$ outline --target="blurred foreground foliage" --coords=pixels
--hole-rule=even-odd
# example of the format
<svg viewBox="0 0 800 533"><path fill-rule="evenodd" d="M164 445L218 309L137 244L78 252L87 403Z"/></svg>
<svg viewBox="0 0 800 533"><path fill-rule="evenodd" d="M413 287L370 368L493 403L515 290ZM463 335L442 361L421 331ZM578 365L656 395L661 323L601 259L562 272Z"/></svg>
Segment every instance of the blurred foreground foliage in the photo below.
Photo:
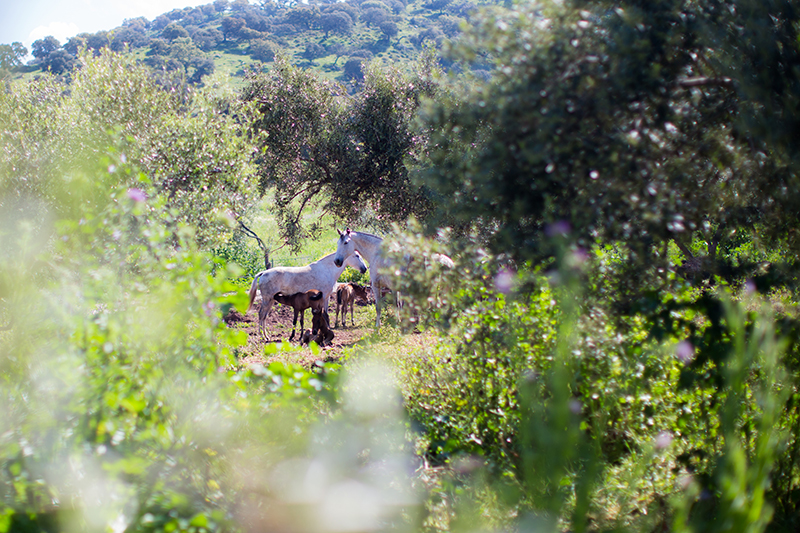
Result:
<svg viewBox="0 0 800 533"><path fill-rule="evenodd" d="M246 297L227 280L240 274L237 268L218 264L212 277L212 258L198 249L193 228L176 220L165 199L159 199L150 180L127 163L104 161L92 174L106 183L108 196L78 206L80 219L53 215L49 228L8 211L4 213L1 299L6 326L0 334L1 392L5 409L0 417L0 531L246 531L323 529L331 511L360 528L380 520L412 515L416 499L406 476L410 456L402 441L404 428L388 371L375 366L362 369L367 378L319 363L311 370L285 363L238 368L235 349L245 341L243 333L226 327L221 317L232 307L244 312ZM371 498L366 511L360 507L365 493Z"/></svg>

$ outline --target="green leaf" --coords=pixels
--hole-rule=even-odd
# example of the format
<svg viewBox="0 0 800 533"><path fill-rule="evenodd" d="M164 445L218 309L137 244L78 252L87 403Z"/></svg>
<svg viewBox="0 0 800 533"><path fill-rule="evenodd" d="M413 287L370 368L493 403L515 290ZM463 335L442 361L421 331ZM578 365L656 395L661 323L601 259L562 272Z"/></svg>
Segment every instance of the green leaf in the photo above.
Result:
<svg viewBox="0 0 800 533"><path fill-rule="evenodd" d="M126 397L120 401L120 405L124 408L131 412L135 413L139 413L145 408L147 404L144 400L130 397Z"/></svg>
<svg viewBox="0 0 800 533"><path fill-rule="evenodd" d="M208 517L204 514L201 513L196 515L192 518L190 522L190 526L204 528L208 527L209 523Z"/></svg>

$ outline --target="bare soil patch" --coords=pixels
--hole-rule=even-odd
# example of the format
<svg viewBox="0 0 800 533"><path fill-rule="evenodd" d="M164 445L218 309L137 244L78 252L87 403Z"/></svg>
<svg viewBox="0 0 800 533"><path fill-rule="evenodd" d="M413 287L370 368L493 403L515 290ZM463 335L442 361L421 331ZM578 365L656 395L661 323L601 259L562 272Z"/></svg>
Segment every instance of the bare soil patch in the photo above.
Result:
<svg viewBox="0 0 800 533"><path fill-rule="evenodd" d="M275 361L293 362L309 368L317 361L334 362L340 359L345 348L351 347L372 331L374 325L367 323L367 319L362 315L367 304L356 303L355 317L356 327L350 326L350 317L348 312L347 328L340 325L334 329L334 317L335 305L331 304L329 311L331 326L335 335L331 346L321 347L316 354L309 346L299 347L300 329L299 316L294 340L288 341L292 328L293 311L291 307L278 304L273 305L270 315L267 319L267 330L271 342L264 341L258 330L258 303L244 315L233 309L223 319L230 328L241 330L247 333L247 344L238 350L238 362L243 367L257 363L266 365ZM265 349L269 343L282 343L286 341L298 349L292 352L279 352L267 355ZM311 328L311 310L305 310L305 329Z"/></svg>

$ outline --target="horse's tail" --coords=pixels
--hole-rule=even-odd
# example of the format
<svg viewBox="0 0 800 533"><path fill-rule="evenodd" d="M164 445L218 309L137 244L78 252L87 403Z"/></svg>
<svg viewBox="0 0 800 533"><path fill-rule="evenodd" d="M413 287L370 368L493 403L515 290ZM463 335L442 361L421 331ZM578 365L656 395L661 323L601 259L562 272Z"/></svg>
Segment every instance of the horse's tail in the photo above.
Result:
<svg viewBox="0 0 800 533"><path fill-rule="evenodd" d="M263 272L259 272L255 277L251 285L249 292L249 300L248 311L251 309L258 289L258 281Z"/></svg>
<svg viewBox="0 0 800 533"><path fill-rule="evenodd" d="M343 285L337 288L336 294L336 298L337 306L342 304Z"/></svg>

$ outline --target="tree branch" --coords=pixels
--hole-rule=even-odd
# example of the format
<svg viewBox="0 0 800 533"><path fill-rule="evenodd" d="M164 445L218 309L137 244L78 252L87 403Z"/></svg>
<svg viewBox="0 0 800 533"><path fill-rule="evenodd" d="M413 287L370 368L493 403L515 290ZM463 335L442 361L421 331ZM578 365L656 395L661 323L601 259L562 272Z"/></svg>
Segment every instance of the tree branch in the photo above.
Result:
<svg viewBox="0 0 800 533"><path fill-rule="evenodd" d="M310 193L303 199L299 208L297 212L297 215L292 223L296 226L298 223L299 219L302 214L302 210L304 209L306 205L314 196L320 192L320 187L317 187L316 190ZM309 187L305 189L307 191L312 188Z"/></svg>
<svg viewBox="0 0 800 533"><path fill-rule="evenodd" d="M708 255L712 260L716 260L717 253L719 244L721 243L724 236L723 227L724 226L720 225L713 235L711 240L708 244Z"/></svg>
<svg viewBox="0 0 800 533"><path fill-rule="evenodd" d="M317 182L312 182L306 187L302 189L296 191L291 194L288 199L285 203L287 204L304 194L308 191L313 188L317 189L312 195L317 194L321 189L321 184Z"/></svg>
<svg viewBox="0 0 800 533"><path fill-rule="evenodd" d="M249 228L239 219L239 224L242 231L248 236L257 240L258 243L264 254L264 261L266 270L271 268L271 263L269 257L270 250L263 241L254 231Z"/></svg>
<svg viewBox="0 0 800 533"><path fill-rule="evenodd" d="M694 256L687 246L678 240L677 239L673 239L676 244L687 260L691 260L694 259Z"/></svg>
<svg viewBox="0 0 800 533"><path fill-rule="evenodd" d="M331 180L331 172L328 165L321 163L313 158L303 157L302 156L298 159L302 162L310 163L316 166L321 169L325 174L329 183Z"/></svg>

